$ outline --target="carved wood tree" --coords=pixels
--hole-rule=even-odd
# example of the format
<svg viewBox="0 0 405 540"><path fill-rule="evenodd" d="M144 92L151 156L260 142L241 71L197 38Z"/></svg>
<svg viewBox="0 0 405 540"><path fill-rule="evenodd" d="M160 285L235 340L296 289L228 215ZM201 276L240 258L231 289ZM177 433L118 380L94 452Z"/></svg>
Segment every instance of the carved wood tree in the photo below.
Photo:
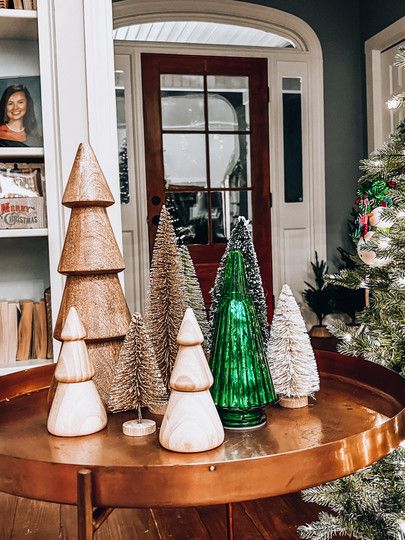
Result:
<svg viewBox="0 0 405 540"><path fill-rule="evenodd" d="M49 432L54 435L71 437L91 434L103 429L107 423L107 416L99 395L92 379L94 375L94 369L89 358L85 342L86 332L78 316L76 309L72 306L69 310L61 334L63 343L56 368L55 375L58 384L53 402L49 413L47 425Z"/></svg>
<svg viewBox="0 0 405 540"><path fill-rule="evenodd" d="M167 409L161 426L159 438L161 444L167 449L178 452L196 452L209 450L222 444L224 437L224 430L209 389L213 383L213 377L201 345L203 341L203 335L192 309L187 308L178 333L177 342L179 349L170 380L171 392Z"/></svg>
<svg viewBox="0 0 405 540"><path fill-rule="evenodd" d="M107 403L112 379L119 352L131 318L117 274L125 268L124 262L118 246L108 217L106 208L114 204L114 199L93 150L88 143L81 143L78 149L61 203L72 210L58 271L67 276L63 295L54 333L56 339L61 340L61 333L69 308L75 306L87 332L86 342L90 358L94 366L95 372L94 380L103 402Z"/></svg>

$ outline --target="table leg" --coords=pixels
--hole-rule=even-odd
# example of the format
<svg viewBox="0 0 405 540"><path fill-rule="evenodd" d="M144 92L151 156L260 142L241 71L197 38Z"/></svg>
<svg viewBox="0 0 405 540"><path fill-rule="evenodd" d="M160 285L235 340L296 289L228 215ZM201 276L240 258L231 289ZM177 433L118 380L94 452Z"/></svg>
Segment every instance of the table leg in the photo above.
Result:
<svg viewBox="0 0 405 540"><path fill-rule="evenodd" d="M91 475L91 471L87 469L83 469L78 471L77 482L77 514L78 536L78 540L93 540L93 517L92 494Z"/></svg>
<svg viewBox="0 0 405 540"><path fill-rule="evenodd" d="M227 503L226 505L226 509L227 529L227 540L234 540L233 518L233 504L231 503Z"/></svg>

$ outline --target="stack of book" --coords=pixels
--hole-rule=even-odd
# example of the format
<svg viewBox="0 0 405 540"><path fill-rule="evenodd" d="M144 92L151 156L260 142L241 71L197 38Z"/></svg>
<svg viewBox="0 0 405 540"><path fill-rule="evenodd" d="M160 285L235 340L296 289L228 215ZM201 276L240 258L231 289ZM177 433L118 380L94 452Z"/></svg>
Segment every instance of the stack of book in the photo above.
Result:
<svg viewBox="0 0 405 540"><path fill-rule="evenodd" d="M15 363L17 361L33 359L48 359L53 357L52 344L52 322L50 298L50 290L46 289L44 298L37 302L30 300L20 300L19 302L5 301L0 301L0 365L4 366Z"/></svg>
<svg viewBox="0 0 405 540"><path fill-rule="evenodd" d="M0 0L0 8L13 9L37 10L37 0Z"/></svg>

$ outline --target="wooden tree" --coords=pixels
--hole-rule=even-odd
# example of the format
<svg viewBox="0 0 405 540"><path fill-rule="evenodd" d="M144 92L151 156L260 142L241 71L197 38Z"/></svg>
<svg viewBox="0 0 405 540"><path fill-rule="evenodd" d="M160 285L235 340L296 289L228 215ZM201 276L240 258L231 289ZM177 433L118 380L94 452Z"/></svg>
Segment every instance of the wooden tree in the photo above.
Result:
<svg viewBox="0 0 405 540"><path fill-rule="evenodd" d="M185 282L188 306L192 308L204 337L204 342L203 347L206 347L209 330L207 314L199 282L195 270L193 261L186 245L182 245L178 247L180 256L182 262Z"/></svg>
<svg viewBox="0 0 405 540"><path fill-rule="evenodd" d="M163 206L161 211L159 224L154 245L150 273L150 284L146 310L146 322L159 368L162 374L164 383L169 392L170 375L176 358L177 350L176 338L187 304L187 298L183 270L177 246L176 237L168 210Z"/></svg>
<svg viewBox="0 0 405 540"><path fill-rule="evenodd" d="M88 355L85 341L86 333L75 308L70 306L61 335L63 343L55 372L55 376L58 384L49 414L47 426L50 433L59 436L79 436L94 433L104 428L107 423L107 416L103 405L92 378L94 374L94 369Z"/></svg>
<svg viewBox="0 0 405 540"><path fill-rule="evenodd" d="M89 354L95 369L94 380L103 402L107 403L114 370L121 346L130 321L130 316L117 273L124 269L124 262L113 233L106 209L115 202L93 151L89 143L81 143L78 149L62 200L62 204L72 209L68 228L58 269L60 273L67 275L66 282L54 333L55 338L61 340L63 328L69 308L74 305L87 331L86 342Z"/></svg>
<svg viewBox="0 0 405 540"><path fill-rule="evenodd" d="M134 313L116 364L108 402L109 411L115 412L148 407L153 411L167 404L169 396L156 360L150 339L142 317L139 313Z"/></svg>
<svg viewBox="0 0 405 540"><path fill-rule="evenodd" d="M222 444L224 437L224 431L209 389L213 383L213 378L202 348L203 335L193 312L192 308L187 308L177 336L177 341L179 348L175 364L170 379L170 385L172 389L167 409L161 426L159 439L162 446L170 450L180 452L196 452L209 450Z"/></svg>

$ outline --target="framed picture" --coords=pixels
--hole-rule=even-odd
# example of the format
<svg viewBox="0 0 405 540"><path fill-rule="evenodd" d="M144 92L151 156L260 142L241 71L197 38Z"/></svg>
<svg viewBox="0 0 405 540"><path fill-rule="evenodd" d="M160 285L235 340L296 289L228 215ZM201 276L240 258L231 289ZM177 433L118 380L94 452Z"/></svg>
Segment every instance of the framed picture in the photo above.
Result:
<svg viewBox="0 0 405 540"><path fill-rule="evenodd" d="M25 146L30 147L43 147L41 101L40 80L40 76L30 76L28 77L0 77L0 147L8 146L13 147Z"/></svg>

